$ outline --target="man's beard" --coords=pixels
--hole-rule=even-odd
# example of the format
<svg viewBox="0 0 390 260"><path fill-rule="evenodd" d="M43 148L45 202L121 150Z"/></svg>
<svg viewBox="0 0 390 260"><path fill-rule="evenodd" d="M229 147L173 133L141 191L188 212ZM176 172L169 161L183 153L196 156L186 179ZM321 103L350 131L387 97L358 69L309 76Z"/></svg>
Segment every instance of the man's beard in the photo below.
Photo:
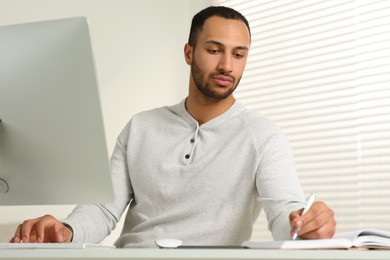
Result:
<svg viewBox="0 0 390 260"><path fill-rule="evenodd" d="M211 79L213 76L218 75L230 76L233 80L233 87L231 87L224 92L222 93L213 90L205 80L204 81L205 76L204 72L199 68L194 58L193 57L193 62L191 67L191 71L194 82L198 90L204 95L218 100L222 100L225 99L233 93L238 85L241 79L241 76L237 82L236 83L236 79L232 76L225 72L221 72L212 74L210 74L208 78Z"/></svg>

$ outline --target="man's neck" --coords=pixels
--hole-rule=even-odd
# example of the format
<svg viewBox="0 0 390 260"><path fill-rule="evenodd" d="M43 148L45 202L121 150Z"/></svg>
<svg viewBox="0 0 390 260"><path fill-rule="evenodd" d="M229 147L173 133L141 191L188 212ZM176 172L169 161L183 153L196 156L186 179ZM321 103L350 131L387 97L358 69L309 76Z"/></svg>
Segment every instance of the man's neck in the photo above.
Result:
<svg viewBox="0 0 390 260"><path fill-rule="evenodd" d="M229 110L231 106L235 103L235 99L232 95L222 100L218 100L206 97L199 95L193 96L195 95L189 95L185 102L186 108L188 112L200 125L205 123L215 118Z"/></svg>

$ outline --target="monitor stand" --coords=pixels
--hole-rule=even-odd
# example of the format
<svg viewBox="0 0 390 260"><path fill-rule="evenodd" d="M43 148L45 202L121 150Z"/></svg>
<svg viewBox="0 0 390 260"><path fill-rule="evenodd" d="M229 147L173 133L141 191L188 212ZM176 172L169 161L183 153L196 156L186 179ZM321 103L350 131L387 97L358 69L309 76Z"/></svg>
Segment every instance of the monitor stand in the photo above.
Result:
<svg viewBox="0 0 390 260"><path fill-rule="evenodd" d="M9 189L8 183L4 180L5 179L0 178L0 194L5 193L7 193Z"/></svg>
<svg viewBox="0 0 390 260"><path fill-rule="evenodd" d="M0 194L3 193L7 193L9 189L8 183L4 180L5 179L0 178ZM1 125L2 121L0 118L0 123Z"/></svg>

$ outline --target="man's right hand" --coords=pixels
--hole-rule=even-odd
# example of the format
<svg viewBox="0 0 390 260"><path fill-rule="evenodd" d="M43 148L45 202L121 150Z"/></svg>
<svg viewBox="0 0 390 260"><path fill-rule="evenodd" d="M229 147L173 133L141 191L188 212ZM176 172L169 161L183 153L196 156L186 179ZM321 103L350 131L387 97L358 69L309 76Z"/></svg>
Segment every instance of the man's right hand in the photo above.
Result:
<svg viewBox="0 0 390 260"><path fill-rule="evenodd" d="M20 224L17 228L14 237L8 242L15 243L21 243L19 242L28 243L67 243L71 241L73 235L72 231L51 215L46 215L39 218L27 220Z"/></svg>

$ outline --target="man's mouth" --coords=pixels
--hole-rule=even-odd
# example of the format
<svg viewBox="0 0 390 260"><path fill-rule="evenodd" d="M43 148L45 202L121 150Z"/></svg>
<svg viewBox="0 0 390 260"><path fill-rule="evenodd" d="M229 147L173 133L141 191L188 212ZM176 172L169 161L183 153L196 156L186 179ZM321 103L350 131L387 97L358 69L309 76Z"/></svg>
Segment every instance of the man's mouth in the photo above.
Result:
<svg viewBox="0 0 390 260"><path fill-rule="evenodd" d="M218 75L214 75L213 77L212 75L212 79L216 85L226 87L231 85L233 81L233 78L229 76Z"/></svg>

